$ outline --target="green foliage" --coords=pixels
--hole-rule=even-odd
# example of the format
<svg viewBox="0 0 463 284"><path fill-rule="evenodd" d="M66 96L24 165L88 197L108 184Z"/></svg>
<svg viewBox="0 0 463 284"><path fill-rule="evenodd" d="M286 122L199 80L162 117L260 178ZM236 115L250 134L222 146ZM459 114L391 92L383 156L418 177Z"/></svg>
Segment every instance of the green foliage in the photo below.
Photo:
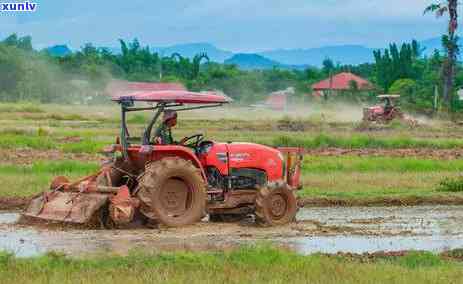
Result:
<svg viewBox="0 0 463 284"><path fill-rule="evenodd" d="M414 80L408 79L397 79L391 86L389 90L392 93L396 93L402 95L412 95L415 90L416 86L416 82Z"/></svg>
<svg viewBox="0 0 463 284"><path fill-rule="evenodd" d="M136 39L131 41L119 40L121 53L114 54L106 48L99 48L90 43L85 44L80 50L60 57L52 57L47 51L39 52L32 50L31 37L19 37L14 34L0 42L0 101L9 102L30 101L64 103L104 103L110 101L103 94L107 83L113 79L152 82L180 82L190 89L196 91L219 90L230 96L238 103L249 104L263 101L270 92L293 87L297 90L293 100L299 100L303 96L312 92L310 85L340 72L351 72L369 80L386 92L398 92L404 95L402 107L407 109L427 113L433 112L439 108L434 102L435 88L440 94L446 89L441 81L441 70L449 60L437 52L428 58L422 56L422 50L417 41L400 45L392 44L384 51L378 50L374 52L375 63L367 63L356 65L340 65L327 58L322 62L322 68L309 67L305 70L284 70L277 68L266 70L240 70L237 66L210 62L207 54L199 54L190 59L177 54L160 54L151 51L150 46L144 46ZM359 103L369 101L375 97L373 93L358 92L359 86L351 82L349 91L343 92L332 99ZM454 88L463 87L463 68L457 63ZM460 110L463 106L452 94L450 99L452 110ZM451 45L459 39L456 37L442 41L444 45Z"/></svg>
<svg viewBox="0 0 463 284"><path fill-rule="evenodd" d="M440 182L437 188L438 191L449 192L463 192L463 177L460 177L456 178L446 178Z"/></svg>
<svg viewBox="0 0 463 284"><path fill-rule="evenodd" d="M420 48L417 42L414 39L411 44L404 43L400 48L400 51L396 43L390 44L389 49L384 50L384 54L381 50L374 51L374 56L376 64L376 75L378 85L387 93L393 83L397 80L406 78L417 79L419 75L419 70L416 64L419 57Z"/></svg>

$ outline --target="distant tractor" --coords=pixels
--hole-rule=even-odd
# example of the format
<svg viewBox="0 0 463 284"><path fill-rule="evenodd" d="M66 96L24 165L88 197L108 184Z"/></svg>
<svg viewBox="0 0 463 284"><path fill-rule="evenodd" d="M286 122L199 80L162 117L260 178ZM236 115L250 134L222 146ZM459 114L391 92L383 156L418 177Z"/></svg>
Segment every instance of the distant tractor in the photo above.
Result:
<svg viewBox="0 0 463 284"><path fill-rule="evenodd" d="M396 102L400 97L400 95L380 95L376 97L384 104L382 105L377 105L363 109L363 121L368 123L373 122L381 124L387 124L396 119L402 120L406 122L411 126L416 126L417 123L416 120L406 115L401 111L400 107L397 106Z"/></svg>
<svg viewBox="0 0 463 284"><path fill-rule="evenodd" d="M98 172L72 183L66 177L56 177L51 184L50 189L33 199L23 214L27 217L65 222L87 224L95 220L106 227L124 225L137 221L161 224L172 227L185 226L199 221L208 214L211 221L229 220L236 216L254 215L256 222L271 226L286 224L295 220L297 209L296 190L300 188L300 172L302 153L300 148L275 148L252 143L218 142L206 140L203 134L196 134L175 142L172 138L170 126L176 124L177 112L195 109L220 106L232 100L216 93L196 93L178 90L141 92L112 99L121 105L121 132L115 143L104 150L110 159ZM152 111L152 117L140 137L133 137L127 125L126 115L139 111Z"/></svg>

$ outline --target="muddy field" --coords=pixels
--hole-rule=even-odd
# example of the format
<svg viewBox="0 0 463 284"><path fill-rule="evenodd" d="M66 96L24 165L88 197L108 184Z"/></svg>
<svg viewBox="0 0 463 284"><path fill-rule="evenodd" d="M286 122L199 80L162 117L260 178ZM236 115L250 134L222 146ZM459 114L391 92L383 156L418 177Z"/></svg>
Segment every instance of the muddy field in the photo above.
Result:
<svg viewBox="0 0 463 284"><path fill-rule="evenodd" d="M134 229L118 230L84 230L68 228L47 228L42 225L21 225L16 223L19 217L19 212L0 212L0 250L8 250L20 256L38 255L47 251L61 251L71 255L84 255L105 252L120 254L126 254L132 250L154 251L191 250L222 250L236 247L242 244L261 242L268 242L306 254L317 252L330 253L359 253L383 251L423 250L437 252L463 247L463 208L459 206L421 206L417 207L342 207L301 209L298 216L298 222L282 227L264 228L255 226L250 219L237 223L211 223L204 219L200 224L183 228Z"/></svg>
<svg viewBox="0 0 463 284"><path fill-rule="evenodd" d="M119 132L119 110L115 107L81 107L41 105L38 113L8 112L0 115L0 203L0 251L7 250L21 256L39 255L52 250L78 256L103 252L126 254L132 250L154 251L231 249L243 244L267 242L305 254L317 252L332 253L370 253L381 251L393 252L407 250L421 250L439 252L462 247L463 192L447 192L436 189L443 179L459 177L463 167L461 160L463 153L463 132L460 126L447 121L428 121L415 128L396 124L359 130L360 109L353 120L338 116L341 110L333 109L315 111L297 110L284 113L243 109L230 109L207 112L202 110L182 115L174 135L176 139L196 133L204 133L207 139L219 141L247 141L274 146L298 146L304 148L305 156L302 171L303 189L298 192L301 207L297 222L283 227L265 228L255 226L251 218L238 223L210 223L207 219L196 225L178 229L157 228L151 229L144 228L106 231L18 224L19 211L27 204L31 197L46 189L54 176L63 175L75 180L95 171L103 159L99 153L104 146L112 144ZM148 117L143 115L128 118L134 133L141 132Z"/></svg>

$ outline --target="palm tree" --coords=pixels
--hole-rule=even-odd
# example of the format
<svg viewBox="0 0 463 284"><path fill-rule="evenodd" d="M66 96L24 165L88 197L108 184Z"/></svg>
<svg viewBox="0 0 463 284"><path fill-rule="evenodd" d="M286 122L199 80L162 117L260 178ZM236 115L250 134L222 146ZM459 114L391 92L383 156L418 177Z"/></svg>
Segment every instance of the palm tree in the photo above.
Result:
<svg viewBox="0 0 463 284"><path fill-rule="evenodd" d="M443 100L446 106L450 106L450 100L454 82L456 61L457 61L457 56L459 52L458 43L458 36L455 34L458 27L458 13L457 9L458 5L458 0L449 0L433 4L432 4L425 9L424 13L428 13L430 12L435 13L436 17L441 17L448 12L449 18L448 29L448 33L442 37L442 42L447 54L447 57L442 66L443 88Z"/></svg>

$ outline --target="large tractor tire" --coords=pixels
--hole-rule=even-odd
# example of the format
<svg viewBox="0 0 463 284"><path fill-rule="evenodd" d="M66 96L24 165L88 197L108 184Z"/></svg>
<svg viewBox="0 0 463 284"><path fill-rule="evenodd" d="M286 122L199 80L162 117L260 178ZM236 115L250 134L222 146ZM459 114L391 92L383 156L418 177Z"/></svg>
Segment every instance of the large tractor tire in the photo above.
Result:
<svg viewBox="0 0 463 284"><path fill-rule="evenodd" d="M205 184L199 169L194 166L191 162L180 158L165 158L147 165L144 173L139 181L138 196L142 202L142 211L147 217L167 226L172 227L180 227L198 222L205 215L207 196Z"/></svg>
<svg viewBox="0 0 463 284"><path fill-rule="evenodd" d="M298 210L297 197L296 199L295 191L290 189L288 185L283 183L276 183L276 184L260 188L257 195L256 202L256 212L255 210L256 223L266 226L274 226L283 225L294 221Z"/></svg>

